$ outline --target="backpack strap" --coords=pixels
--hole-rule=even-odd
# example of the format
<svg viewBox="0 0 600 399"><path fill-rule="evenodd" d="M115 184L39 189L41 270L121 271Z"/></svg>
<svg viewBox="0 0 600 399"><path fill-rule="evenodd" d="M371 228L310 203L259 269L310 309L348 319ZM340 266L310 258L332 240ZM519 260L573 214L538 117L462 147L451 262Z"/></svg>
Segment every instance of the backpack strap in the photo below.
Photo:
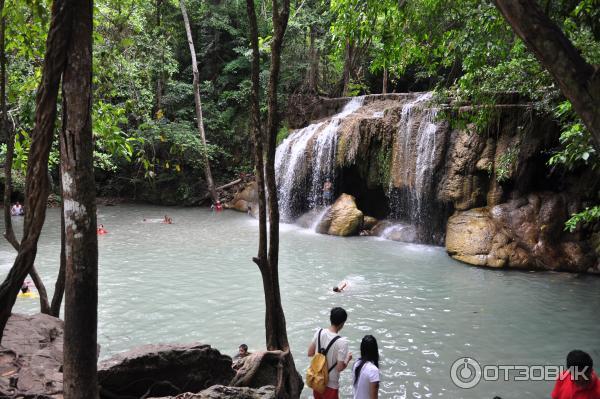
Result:
<svg viewBox="0 0 600 399"><path fill-rule="evenodd" d="M341 338L338 334L337 336L332 339L325 350L320 352L325 356L327 356L327 354L330 349L337 340ZM328 369L328 372L330 372L334 369L337 364L337 361L335 361L333 365ZM320 337L320 332L319 334L319 339Z"/></svg>

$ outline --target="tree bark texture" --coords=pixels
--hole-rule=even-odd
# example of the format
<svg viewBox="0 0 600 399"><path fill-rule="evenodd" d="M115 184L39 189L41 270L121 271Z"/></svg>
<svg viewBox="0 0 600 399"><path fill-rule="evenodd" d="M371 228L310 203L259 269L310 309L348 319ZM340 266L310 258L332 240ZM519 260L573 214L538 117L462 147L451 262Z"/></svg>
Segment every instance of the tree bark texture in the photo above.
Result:
<svg viewBox="0 0 600 399"><path fill-rule="evenodd" d="M60 263L59 272L56 280L55 287L50 309L50 315L59 318L60 316L60 312L65 290L66 257L65 242L66 238L65 233L64 204L61 204L61 240ZM62 189L62 181L61 183L61 191Z"/></svg>
<svg viewBox="0 0 600 399"><path fill-rule="evenodd" d="M18 254L11 269L0 287L0 335L2 335L7 321L10 316L18 293L25 278L33 266L37 250L37 244L45 219L48 190L48 159L53 137L54 126L56 119L56 106L59 86L62 72L65 67L67 47L71 33L72 8L74 0L54 0L52 7L52 17L46 44L46 51L41 82L39 86L36 98L36 109L35 124L32 133L25 188L25 208L27 212L24 219L23 236Z"/></svg>
<svg viewBox="0 0 600 399"><path fill-rule="evenodd" d="M286 353L282 363L281 375L276 388L278 398L299 398L302 382L296 370L293 358L290 351L286 328L286 322L281 300L278 271L279 229L279 215L274 163L277 131L279 120L278 115L277 90L281 61L281 50L288 21L290 4L289 0L284 0L280 8L278 0L273 0L273 25L274 33L271 45L271 61L267 100L268 106L266 161L263 165L263 137L260 126L259 101L259 65L258 32L254 4L254 0L247 0L247 4L252 52L252 87L251 102L252 126L255 151L256 173L259 192L259 244L258 255L254 259L260 270L264 288L266 312L265 321L266 347L268 351L280 350ZM267 221L266 214L268 208L269 213L269 228L267 232Z"/></svg>
<svg viewBox="0 0 600 399"><path fill-rule="evenodd" d="M575 110L591 133L597 150L600 150L600 73L597 67L588 64L558 26L547 16L535 1L525 0L495 0L496 6L513 29L553 77L558 84L563 94L572 104Z"/></svg>
<svg viewBox="0 0 600 399"><path fill-rule="evenodd" d="M204 128L200 92L199 72L197 64L196 54L190 25L186 8L183 0L180 0L179 2L184 21L186 32L192 60L193 79L195 106L197 121L197 127L204 147L205 165L205 173L208 189L214 204L218 201L218 196L215 189L210 166Z"/></svg>
<svg viewBox="0 0 600 399"><path fill-rule="evenodd" d="M96 203L93 161L93 143L91 119L92 93L92 49L93 7L92 0L78 0L73 3L72 33L67 52L67 62L64 70L62 87L63 97L63 123L60 135L61 159L61 180L63 197L65 246L65 311L64 350L64 394L67 399L98 398L97 371L97 350L98 254L96 226Z"/></svg>

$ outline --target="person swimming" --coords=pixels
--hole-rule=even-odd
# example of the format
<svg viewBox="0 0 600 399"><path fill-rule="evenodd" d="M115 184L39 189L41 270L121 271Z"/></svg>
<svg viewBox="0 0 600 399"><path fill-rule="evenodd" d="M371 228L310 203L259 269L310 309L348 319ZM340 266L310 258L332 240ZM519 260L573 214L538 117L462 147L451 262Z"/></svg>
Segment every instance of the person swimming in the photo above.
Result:
<svg viewBox="0 0 600 399"><path fill-rule="evenodd" d="M168 215L165 215L163 220L162 221L163 224L172 224L173 222L171 217L168 217Z"/></svg>
<svg viewBox="0 0 600 399"><path fill-rule="evenodd" d="M20 288L22 294L25 294L31 291L30 290L28 283L24 281L22 285L21 290Z"/></svg>
<svg viewBox="0 0 600 399"><path fill-rule="evenodd" d="M100 227L97 228L97 234L102 235L109 233L107 232L109 231L105 230L103 224L100 224Z"/></svg>
<svg viewBox="0 0 600 399"><path fill-rule="evenodd" d="M333 292L340 293L345 289L347 288L348 284L348 282L344 280L338 285L334 287L333 288Z"/></svg>

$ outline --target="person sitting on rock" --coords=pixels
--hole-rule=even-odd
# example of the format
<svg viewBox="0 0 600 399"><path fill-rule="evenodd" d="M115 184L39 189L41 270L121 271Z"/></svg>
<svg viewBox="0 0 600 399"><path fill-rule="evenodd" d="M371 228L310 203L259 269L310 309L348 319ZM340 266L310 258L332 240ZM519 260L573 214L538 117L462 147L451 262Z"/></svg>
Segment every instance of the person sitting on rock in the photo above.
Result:
<svg viewBox="0 0 600 399"><path fill-rule="evenodd" d="M248 346L245 344L241 344L238 349L238 353L233 357L233 360L238 360L242 358L244 358L250 355L250 354L248 351Z"/></svg>
<svg viewBox="0 0 600 399"><path fill-rule="evenodd" d="M593 360L589 354L580 350L573 350L567 356L567 370L561 373L557 380L551 395L552 399L596 399L600 398L600 382L596 374L593 369Z"/></svg>
<svg viewBox="0 0 600 399"><path fill-rule="evenodd" d="M238 353L231 359L233 360L232 367L235 370L239 370L241 367L243 363L241 360L247 357L251 354L248 350L248 346L245 344L241 344L238 349Z"/></svg>

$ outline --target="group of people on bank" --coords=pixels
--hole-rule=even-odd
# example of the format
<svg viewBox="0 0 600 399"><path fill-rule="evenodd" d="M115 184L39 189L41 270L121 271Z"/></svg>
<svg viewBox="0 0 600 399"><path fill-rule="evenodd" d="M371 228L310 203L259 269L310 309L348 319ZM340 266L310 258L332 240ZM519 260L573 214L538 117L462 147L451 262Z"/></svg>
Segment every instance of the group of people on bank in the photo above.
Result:
<svg viewBox="0 0 600 399"><path fill-rule="evenodd" d="M339 335L347 319L347 312L339 307L334 307L330 313L330 327L319 329L314 335L308 349L308 356L313 358L309 367L306 378L307 383L313 390L314 399L339 399L339 381L340 373L348 367L353 358L352 354L348 349L348 341ZM580 350L573 350L567 356L566 362L567 370L561 373L556 382L551 395L551 399L600 399L600 381L593 368L593 360L589 354ZM362 339L360 347L360 357L354 363L352 369L352 378L354 399L377 399L379 395L380 374L379 367L379 352L376 338L371 335L365 335ZM326 360L323 366L327 372L319 374L319 356L324 356ZM321 378L324 373L325 381Z"/></svg>
<svg viewBox="0 0 600 399"><path fill-rule="evenodd" d="M339 335L347 319L347 313L342 307L334 307L330 313L330 327L319 329L315 334L308 348L308 356L313 358L307 372L307 383L313 390L314 399L339 399L339 381L340 373L348 367L353 358L352 354L348 348L348 341ZM378 399L380 377L379 366L379 352L376 338L371 335L366 335L361 339L360 356L354 363L352 369L354 399ZM324 368L328 371L324 373L319 371L319 356L325 356ZM325 382L320 375L326 375Z"/></svg>

